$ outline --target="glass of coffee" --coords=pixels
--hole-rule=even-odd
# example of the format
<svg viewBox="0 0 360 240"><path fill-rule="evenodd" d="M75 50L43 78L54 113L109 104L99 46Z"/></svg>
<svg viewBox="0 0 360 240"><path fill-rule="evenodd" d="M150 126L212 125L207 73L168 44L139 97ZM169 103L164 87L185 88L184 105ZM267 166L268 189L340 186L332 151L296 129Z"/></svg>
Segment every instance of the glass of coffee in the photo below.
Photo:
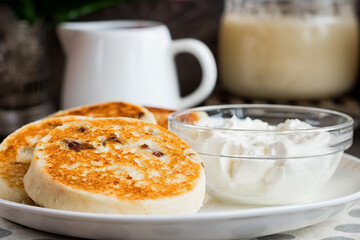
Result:
<svg viewBox="0 0 360 240"><path fill-rule="evenodd" d="M350 90L355 85L358 64L359 42L358 22L355 11L355 4L353 0L226 0L224 13L221 22L219 36L219 68L222 85L229 91L244 97L275 99L318 99L338 96Z"/></svg>

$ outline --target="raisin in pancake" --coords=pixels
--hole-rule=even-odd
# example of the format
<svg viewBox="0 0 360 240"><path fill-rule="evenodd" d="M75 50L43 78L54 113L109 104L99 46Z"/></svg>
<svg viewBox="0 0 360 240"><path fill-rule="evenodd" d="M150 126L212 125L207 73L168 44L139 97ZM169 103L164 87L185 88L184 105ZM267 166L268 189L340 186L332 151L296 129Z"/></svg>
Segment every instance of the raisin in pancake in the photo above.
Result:
<svg viewBox="0 0 360 240"><path fill-rule="evenodd" d="M49 117L55 117L71 115L76 115L94 117L126 117L138 119L148 122L153 123L157 123L154 115L150 111L143 107L125 102L107 102L103 103L96 104L83 106L70 109L59 111Z"/></svg>
<svg viewBox="0 0 360 240"><path fill-rule="evenodd" d="M23 186L23 178L29 167L32 159L34 149L37 141L49 133L52 129L65 123L84 119L85 117L69 116L67 117L55 118L40 120L26 125L17 130L4 139L4 140L0 145L0 198L11 201L18 202L29 202L29 198L26 193Z"/></svg>
<svg viewBox="0 0 360 240"><path fill-rule="evenodd" d="M157 124L167 129L168 129L168 116L172 113L176 111L174 110L166 109L162 108L148 107L146 106L147 109L152 113L153 113L157 122Z"/></svg>
<svg viewBox="0 0 360 240"><path fill-rule="evenodd" d="M129 118L94 118L86 121L81 121L65 124L52 130L49 134L38 142L30 168L24 178L24 185L27 192L34 201L41 206L58 209L87 212L122 214L177 214L194 213L201 207L205 193L205 175L203 166L198 154L191 149L184 141L169 131L160 126Z"/></svg>

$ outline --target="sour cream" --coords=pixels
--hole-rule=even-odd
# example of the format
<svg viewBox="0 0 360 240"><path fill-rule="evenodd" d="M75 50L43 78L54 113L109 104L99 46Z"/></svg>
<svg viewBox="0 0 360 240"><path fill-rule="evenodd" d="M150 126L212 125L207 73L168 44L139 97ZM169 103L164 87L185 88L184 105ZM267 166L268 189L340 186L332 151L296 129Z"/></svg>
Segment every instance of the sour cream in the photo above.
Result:
<svg viewBox="0 0 360 240"><path fill-rule="evenodd" d="M239 119L235 116L229 119L203 118L195 125L226 128L232 130L206 132L199 134L188 134L185 140L200 154L205 166L207 179L208 193L214 197L223 201L251 204L270 205L289 204L307 201L330 179L340 162L343 152L330 153L329 146L332 135L327 132L320 132L307 123L296 119L289 119L277 125L271 125L258 119Z"/></svg>

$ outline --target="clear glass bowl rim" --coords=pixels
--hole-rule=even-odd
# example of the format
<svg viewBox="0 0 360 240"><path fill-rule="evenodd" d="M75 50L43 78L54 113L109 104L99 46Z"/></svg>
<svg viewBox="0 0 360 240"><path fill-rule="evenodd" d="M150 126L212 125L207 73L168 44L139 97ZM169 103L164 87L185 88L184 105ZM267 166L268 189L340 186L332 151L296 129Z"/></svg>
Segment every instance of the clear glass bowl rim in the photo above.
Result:
<svg viewBox="0 0 360 240"><path fill-rule="evenodd" d="M322 108L303 106L284 105L274 104L229 104L225 105L218 105L204 106L180 110L173 113L169 115L168 119L169 121L169 125L174 124L183 127L194 129L212 131L233 131L247 133L260 133L279 134L283 134L306 133L315 132L334 131L353 126L354 121L352 117L344 113L333 110ZM185 114L194 112L209 111L209 110L240 109L240 108L245 109L262 109L287 110L290 112L293 110L298 110L311 113L325 113L340 117L344 119L344 123L323 127L318 127L310 129L281 130L257 130L225 128L220 128L201 126L196 125L182 122L177 120L176 117Z"/></svg>

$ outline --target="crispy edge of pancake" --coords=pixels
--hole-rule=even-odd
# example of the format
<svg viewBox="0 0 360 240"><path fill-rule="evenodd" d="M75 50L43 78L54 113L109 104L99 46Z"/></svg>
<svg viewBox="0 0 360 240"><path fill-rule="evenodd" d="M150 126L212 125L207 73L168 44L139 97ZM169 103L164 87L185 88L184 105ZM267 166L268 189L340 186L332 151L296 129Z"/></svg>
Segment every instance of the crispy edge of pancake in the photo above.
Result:
<svg viewBox="0 0 360 240"><path fill-rule="evenodd" d="M55 117L71 115L85 116L97 118L100 117L127 117L141 120L146 122L153 123L157 123L156 119L153 113L146 108L142 106L133 104L128 102L120 101L113 101L109 102L105 102L81 106L73 108L61 110L47 117Z"/></svg>
<svg viewBox="0 0 360 240"><path fill-rule="evenodd" d="M149 111L153 113L157 122L157 124L167 129L168 129L168 117L170 114L175 112L177 110L174 110L162 108L151 107L145 106Z"/></svg>
<svg viewBox="0 0 360 240"><path fill-rule="evenodd" d="M47 131L46 126L51 128L57 126L49 126L49 124L55 124L54 122L61 120L70 121L84 120L86 117L72 116L65 116L65 117L42 119L26 124L7 136L0 145L0 198L15 202L33 203L25 191L23 185L23 178L29 168L32 157L32 152L38 140L46 135L51 130ZM19 152L22 148L27 149L19 160ZM31 135L31 131L40 132L41 136Z"/></svg>
<svg viewBox="0 0 360 240"><path fill-rule="evenodd" d="M141 123L145 126L153 125L161 131L165 131L183 144L189 152L182 152L185 158L187 153L190 157L186 159L193 162L198 168L198 176L194 179L195 184L194 188L181 194L170 197L163 197L156 199L135 199L119 198L112 195L108 196L85 191L82 189L78 189L58 181L52 179L52 175L44 174L43 167L46 167L47 160L43 160L49 156L42 157L44 144L49 140L58 142L60 139L52 139L51 133L42 139L36 148L35 158L31 165L29 170L24 179L25 188L29 194L39 205L52 208L59 209L88 212L114 213L127 214L175 214L194 213L201 207L205 194L205 171L201 160L197 153L192 150L186 143L174 134L163 128L153 124ZM61 138L68 135L61 136L61 131L54 130L52 133ZM90 157L90 153L86 153L86 162ZM72 126L79 126L82 122L78 122ZM67 124L59 128L65 128L72 124ZM92 143L89 139L85 139L85 143ZM50 198L45 194L52 191ZM130 125L136 120L130 119ZM66 174L66 176L73 177L73 175ZM51 164L52 168L56 168L55 166ZM95 135L97 140L100 137ZM90 121L97 121L95 119Z"/></svg>

